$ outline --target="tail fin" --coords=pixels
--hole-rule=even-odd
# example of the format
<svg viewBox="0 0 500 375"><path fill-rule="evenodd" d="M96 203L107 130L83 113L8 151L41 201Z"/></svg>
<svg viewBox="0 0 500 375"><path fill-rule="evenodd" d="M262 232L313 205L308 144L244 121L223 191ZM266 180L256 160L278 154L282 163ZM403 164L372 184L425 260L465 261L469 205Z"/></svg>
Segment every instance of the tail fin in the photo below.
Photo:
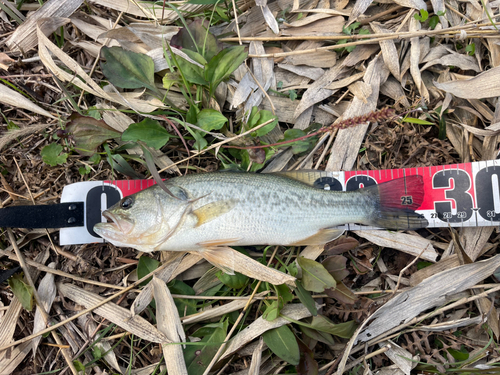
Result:
<svg viewBox="0 0 500 375"><path fill-rule="evenodd" d="M414 211L419 208L423 201L425 192L422 176L414 175L398 179L365 188L367 194L372 195L375 202L375 209L374 214L369 221L370 225L391 229L416 229L426 227L429 222L421 215Z"/></svg>

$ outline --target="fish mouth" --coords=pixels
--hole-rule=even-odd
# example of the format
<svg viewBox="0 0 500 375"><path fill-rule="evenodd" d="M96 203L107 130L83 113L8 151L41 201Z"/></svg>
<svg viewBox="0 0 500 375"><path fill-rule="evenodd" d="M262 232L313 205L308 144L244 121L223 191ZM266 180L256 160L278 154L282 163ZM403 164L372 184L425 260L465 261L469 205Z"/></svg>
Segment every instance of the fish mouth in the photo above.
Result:
<svg viewBox="0 0 500 375"><path fill-rule="evenodd" d="M134 226L134 222L124 215L113 213L107 210L102 213L103 217L109 221L106 223L100 223L96 224L94 228L97 228L98 231L114 232L115 233L127 234L131 232Z"/></svg>

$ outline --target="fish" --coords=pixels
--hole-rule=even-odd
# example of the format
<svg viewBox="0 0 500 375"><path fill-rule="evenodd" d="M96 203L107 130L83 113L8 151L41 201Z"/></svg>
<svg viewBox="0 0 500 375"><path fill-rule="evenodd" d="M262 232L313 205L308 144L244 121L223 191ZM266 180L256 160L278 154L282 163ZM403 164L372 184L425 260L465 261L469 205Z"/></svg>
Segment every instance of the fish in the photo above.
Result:
<svg viewBox="0 0 500 375"><path fill-rule="evenodd" d="M171 195L156 185L124 198L102 213L108 222L97 223L93 230L103 238L114 245L131 247L143 252L162 251L196 252L216 266L231 272L240 260L227 249L235 246L268 245L300 246L325 244L340 236L345 230L339 226L349 223L354 223L396 230L423 228L428 225L427 219L414 211L421 205L425 195L422 176L414 175L348 192L319 189L311 184L306 177L307 173L253 173L221 172L194 174L168 179L165 183ZM229 255L233 261L223 259Z"/></svg>

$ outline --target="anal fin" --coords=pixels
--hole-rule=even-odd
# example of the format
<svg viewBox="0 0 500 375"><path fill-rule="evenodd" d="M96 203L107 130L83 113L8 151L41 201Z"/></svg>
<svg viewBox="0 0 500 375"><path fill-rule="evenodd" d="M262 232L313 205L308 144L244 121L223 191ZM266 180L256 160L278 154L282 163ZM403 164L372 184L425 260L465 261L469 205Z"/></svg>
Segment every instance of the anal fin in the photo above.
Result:
<svg viewBox="0 0 500 375"><path fill-rule="evenodd" d="M332 228L325 228L320 230L315 234L302 240L296 242L289 245L296 246L319 245L321 245L331 241L337 238L344 233L344 229Z"/></svg>

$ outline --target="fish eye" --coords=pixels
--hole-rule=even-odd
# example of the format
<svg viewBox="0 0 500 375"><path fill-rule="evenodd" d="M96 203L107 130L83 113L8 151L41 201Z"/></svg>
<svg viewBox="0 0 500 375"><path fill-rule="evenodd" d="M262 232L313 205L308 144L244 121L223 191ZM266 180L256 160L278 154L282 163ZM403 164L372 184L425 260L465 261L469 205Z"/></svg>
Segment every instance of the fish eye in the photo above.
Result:
<svg viewBox="0 0 500 375"><path fill-rule="evenodd" d="M122 199L120 203L120 207L123 209L128 209L132 207L134 200L132 197L127 197L123 199Z"/></svg>

